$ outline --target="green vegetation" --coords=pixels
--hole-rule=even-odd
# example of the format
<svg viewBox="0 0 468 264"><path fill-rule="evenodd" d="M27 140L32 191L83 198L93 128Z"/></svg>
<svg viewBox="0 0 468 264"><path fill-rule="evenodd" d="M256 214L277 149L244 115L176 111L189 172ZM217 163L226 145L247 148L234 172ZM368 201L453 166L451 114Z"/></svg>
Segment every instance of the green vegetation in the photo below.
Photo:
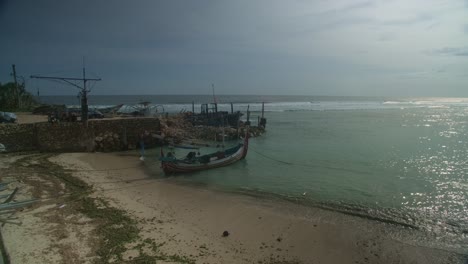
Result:
<svg viewBox="0 0 468 264"><path fill-rule="evenodd" d="M10 82L5 84L0 84L0 111L29 111L37 105L37 103L32 94L26 91L24 82L16 86L14 82Z"/></svg>
<svg viewBox="0 0 468 264"><path fill-rule="evenodd" d="M140 236L140 230L137 225L139 223L125 211L111 206L107 201L102 198L89 196L93 193L93 187L77 177L73 176L73 170L68 170L49 160L55 154L41 154L33 153L15 161L12 167L26 173L27 175L34 174L53 184L49 185L36 183L28 177L20 180L34 186L34 192L36 197L41 195L44 189L48 189L49 193L58 191L63 183L67 194L66 196L60 195L54 198L63 198L71 212L77 211L93 220L95 227L95 251L96 257L93 262L97 264L112 263L155 263L161 260L167 262L193 264L195 261L184 256L166 254L160 250L164 243L156 243L154 239L148 238L143 240ZM132 248L138 250L139 255L130 260L124 260L123 256L132 242L139 243Z"/></svg>
<svg viewBox="0 0 468 264"><path fill-rule="evenodd" d="M96 252L99 258L95 263L108 263L112 260L123 262L122 255L126 250L125 244L136 241L139 237L139 230L136 225L136 221L129 217L125 211L112 207L104 200L99 198L84 197L80 200L79 211L97 222L98 226L96 230L98 235L101 239L98 248Z"/></svg>

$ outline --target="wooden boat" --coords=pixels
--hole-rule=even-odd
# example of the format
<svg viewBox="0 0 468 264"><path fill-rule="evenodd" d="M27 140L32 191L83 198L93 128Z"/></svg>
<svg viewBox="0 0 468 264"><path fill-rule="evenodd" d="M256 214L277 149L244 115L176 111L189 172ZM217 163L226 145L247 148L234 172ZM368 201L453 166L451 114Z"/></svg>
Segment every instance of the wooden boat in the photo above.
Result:
<svg viewBox="0 0 468 264"><path fill-rule="evenodd" d="M161 148L161 166L165 174L180 173L185 173L205 170L227 166L245 158L248 151L248 141L249 139L247 132L243 142L234 147L221 151L197 157L194 152L190 152L184 159L177 159L170 152L165 156Z"/></svg>

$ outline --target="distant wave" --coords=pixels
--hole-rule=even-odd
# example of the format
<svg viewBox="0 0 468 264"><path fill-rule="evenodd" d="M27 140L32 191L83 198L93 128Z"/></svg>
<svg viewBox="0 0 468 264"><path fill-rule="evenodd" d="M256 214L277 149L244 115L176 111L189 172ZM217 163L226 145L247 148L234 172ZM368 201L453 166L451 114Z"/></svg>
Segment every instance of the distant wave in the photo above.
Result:
<svg viewBox="0 0 468 264"><path fill-rule="evenodd" d="M382 103L385 104L390 105L397 104L408 104L408 102L393 101L386 101Z"/></svg>
<svg viewBox="0 0 468 264"><path fill-rule="evenodd" d="M379 110L390 109L413 108L435 108L458 107L468 107L468 99L456 99L444 98L431 100L427 99L423 100L406 100L371 101L367 100L363 101L343 100L302 101L284 102L266 102L264 108L265 112L288 112L311 111L324 111L339 110L343 111L362 110ZM165 103L151 105L154 109L151 110L153 114L162 112L175 113L192 111L192 103ZM245 113L247 109L252 112L258 112L262 111L262 103L258 102L252 103L233 103L233 111L240 111ZM231 103L218 103L218 111L231 111ZM135 111L135 106L128 104L121 107L119 112L126 113ZM112 106L108 104L96 104L89 107L97 109ZM201 108L200 104L195 104L194 108L195 112L200 112ZM77 104L69 107L79 107ZM159 106L156 111L156 105Z"/></svg>
<svg viewBox="0 0 468 264"><path fill-rule="evenodd" d="M288 112L311 111L343 110L368 110L391 109L398 109L404 106L401 104L387 104L380 102L301 102L277 102L273 103L265 103L264 112ZM160 113L164 108L164 112L174 113L192 111L192 104L163 104L158 110ZM262 111L262 103L238 103L233 105L233 111L238 111L245 112L248 110L252 112L258 112ZM135 107L131 105L125 105L120 108L118 112L126 113L136 111ZM218 104L218 111L231 111L231 104ZM91 106L91 108L100 108L107 107L109 106L95 105ZM195 105L195 112L200 112L200 105ZM406 107L421 107L417 105L406 105ZM157 109L153 109L155 113Z"/></svg>
<svg viewBox="0 0 468 264"><path fill-rule="evenodd" d="M384 101L383 104L386 105L413 105L432 106L442 105L451 106L468 106L468 99L464 98L436 98L434 99L417 100L401 101Z"/></svg>

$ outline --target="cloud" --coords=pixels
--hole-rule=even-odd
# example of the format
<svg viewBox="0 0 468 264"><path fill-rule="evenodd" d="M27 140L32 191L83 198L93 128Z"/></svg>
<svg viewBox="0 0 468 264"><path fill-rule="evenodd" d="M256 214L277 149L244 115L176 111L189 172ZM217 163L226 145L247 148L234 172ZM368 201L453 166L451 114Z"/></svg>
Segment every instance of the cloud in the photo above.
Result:
<svg viewBox="0 0 468 264"><path fill-rule="evenodd" d="M400 75L399 76L400 79L418 79L427 78L429 76L430 72L428 71L416 71L414 72L410 72L404 73Z"/></svg>
<svg viewBox="0 0 468 264"><path fill-rule="evenodd" d="M337 8L332 9L324 11L325 12L320 13L320 15L327 15L340 13L344 13L352 11L359 9L368 8L373 6L375 4L371 1L361 1L363 2L359 2L344 6Z"/></svg>
<svg viewBox="0 0 468 264"><path fill-rule="evenodd" d="M445 48L438 49L431 52L431 54L439 55L456 56L468 56L468 47L443 47Z"/></svg>
<svg viewBox="0 0 468 264"><path fill-rule="evenodd" d="M374 21L373 19L362 17L342 17L340 18L330 19L327 21L324 20L323 22L319 23L314 27L313 26L312 31L327 31L343 27L349 27L363 25L368 25L373 23Z"/></svg>
<svg viewBox="0 0 468 264"><path fill-rule="evenodd" d="M339 4L332 7L330 6L325 7L322 5L313 6L321 11L308 12L292 20L290 24L291 28L297 28L296 34L307 34L317 32L328 31L343 28L348 28L354 26L365 25L369 25L375 22L375 19L370 17L368 14L369 9L375 6L375 3L371 1L361 1L345 5Z"/></svg>
<svg viewBox="0 0 468 264"><path fill-rule="evenodd" d="M403 18L401 19L387 20L381 22L382 25L393 26L402 26L411 25L424 22L431 21L435 18L431 15L427 14L420 14L418 15L413 17Z"/></svg>
<svg viewBox="0 0 468 264"><path fill-rule="evenodd" d="M383 33L379 36L378 41L384 41L382 42L389 41L393 41L397 39L397 34L396 34L392 32L385 32L387 33Z"/></svg>
<svg viewBox="0 0 468 264"><path fill-rule="evenodd" d="M449 1L431 0L297 0L285 2L281 0L233 1L226 0L214 1L210 0L188 1L179 0L167 1L142 0L135 3L123 0L114 0L112 9L107 2L87 0L65 2L60 0L26 1L0 1L0 35L4 36L0 44L0 68L8 68L14 62L22 72L34 74L45 73L81 64L81 57L86 55L88 67L106 80L99 85L109 87L108 93L124 92L128 86L161 87L161 92L174 93L203 90L207 82L220 83L220 90L228 91L237 87L245 87L237 93L251 90L260 93L278 92L285 87L307 92L313 84L318 88L313 92L339 94L341 87L349 87L348 94L360 94L364 85L373 93L387 93L384 87L375 89L375 83L384 83L389 87L392 79L401 74L403 80L411 82L411 88L417 81L437 87L432 81L438 73L445 78L465 71L467 64L462 58L468 57L468 24L465 20L468 4L468 0ZM437 69L447 61L454 65L443 74ZM8 70L0 73L0 80L11 80ZM461 87L463 82L453 77L452 86ZM421 85L420 93L424 95L426 85Z"/></svg>

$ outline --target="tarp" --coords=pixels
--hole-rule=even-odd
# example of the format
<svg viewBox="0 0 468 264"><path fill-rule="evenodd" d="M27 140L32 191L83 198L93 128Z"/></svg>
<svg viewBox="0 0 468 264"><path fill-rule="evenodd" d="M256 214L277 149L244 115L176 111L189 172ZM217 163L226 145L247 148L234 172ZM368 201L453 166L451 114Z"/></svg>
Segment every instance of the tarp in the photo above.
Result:
<svg viewBox="0 0 468 264"><path fill-rule="evenodd" d="M13 113L9 112L0 112L0 122L15 122L17 120L17 116Z"/></svg>

